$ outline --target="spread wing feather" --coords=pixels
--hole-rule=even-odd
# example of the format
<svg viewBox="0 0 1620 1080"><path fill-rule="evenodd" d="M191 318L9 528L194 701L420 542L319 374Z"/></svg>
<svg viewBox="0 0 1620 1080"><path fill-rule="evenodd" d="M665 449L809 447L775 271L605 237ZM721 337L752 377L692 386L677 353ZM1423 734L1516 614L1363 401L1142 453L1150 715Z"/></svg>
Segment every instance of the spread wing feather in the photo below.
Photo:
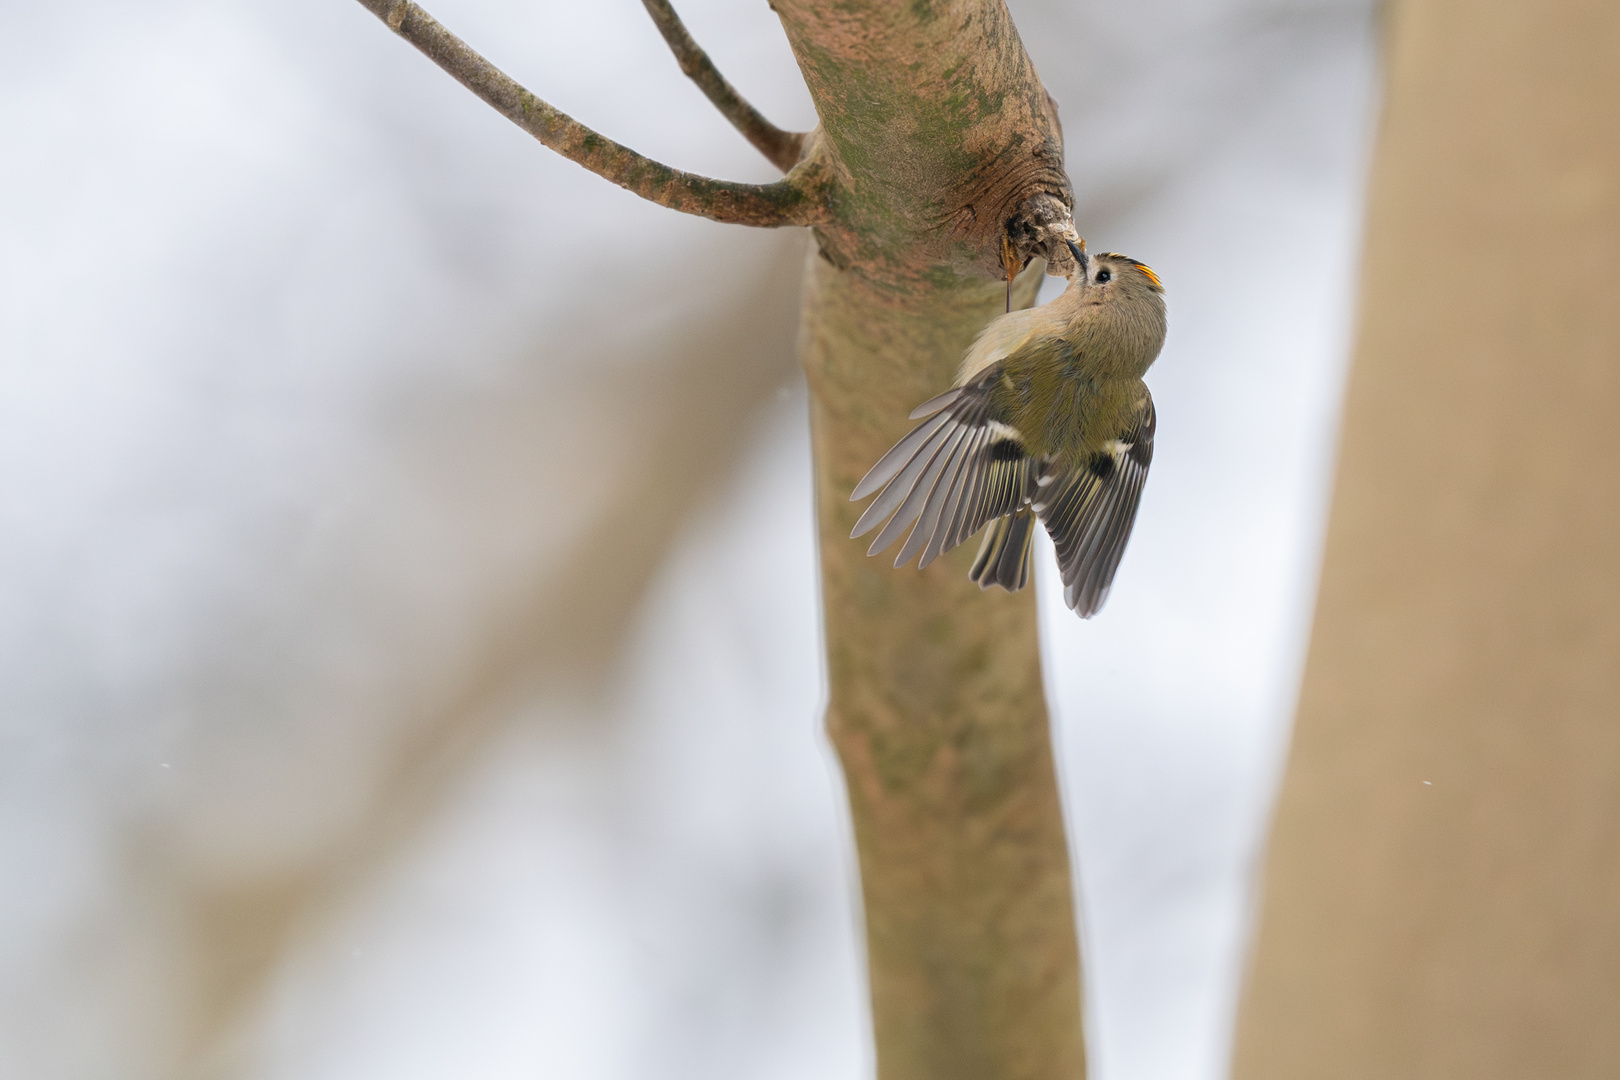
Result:
<svg viewBox="0 0 1620 1080"><path fill-rule="evenodd" d="M915 408L909 415L909 419L916 420L935 414L955 401L963 392L963 388L953 386L953 388L927 401Z"/></svg>
<svg viewBox="0 0 1620 1080"><path fill-rule="evenodd" d="M987 448L986 459L980 467L979 483L973 500L964 506L963 519L949 546L953 546L976 534L987 522L1015 512L1035 495L1039 464L1034 458L1022 453L1015 457L1002 457L1004 444L993 443Z"/></svg>
<svg viewBox="0 0 1620 1080"><path fill-rule="evenodd" d="M973 481L976 472L967 465L980 454L992 431L987 427L980 427L972 432L963 443L948 488L943 476L920 519L919 524L901 557L902 563L909 557L907 553L919 534L928 537L919 561L919 568L926 566L942 553L951 530L951 520L957 507L961 502L965 487Z"/></svg>
<svg viewBox="0 0 1620 1080"><path fill-rule="evenodd" d="M1014 514L997 519L986 531L984 540L970 572L970 578L984 588L997 584L1010 592L1021 590L1027 583L1030 573L1031 542L1035 518L1034 513L1027 506Z"/></svg>
<svg viewBox="0 0 1620 1080"><path fill-rule="evenodd" d="M929 417L890 450L856 487L851 499L861 498L883 488L858 521L851 537L860 537L888 519L872 544L869 555L887 549L909 525L913 527L896 560L897 568L920 554L920 568L980 530L989 521L1017 511L1035 495L1037 464L1025 451L1016 431L990 418L990 391L1001 374L998 365L967 386L952 389L913 411L912 418Z"/></svg>
<svg viewBox="0 0 1620 1080"><path fill-rule="evenodd" d="M1151 397L1145 395L1132 427L1119 440L1074 471L1053 477L1034 498L1035 509L1053 539L1065 589L1065 603L1086 619L1100 609L1107 596L1131 531L1152 456L1156 417Z"/></svg>
<svg viewBox="0 0 1620 1080"><path fill-rule="evenodd" d="M951 418L949 414L940 414L920 425L888 451L872 468L855 488L851 498L857 500L865 497L889 481L908 464L913 461L920 447L931 440Z"/></svg>
<svg viewBox="0 0 1620 1080"><path fill-rule="evenodd" d="M973 429L969 423L960 423L953 426L944 444L907 495L894 515L880 532L867 554L872 555L884 550L909 526L921 517L946 468L958 459L957 450ZM903 565L915 552L909 539L895 565ZM917 536L921 529L913 529L913 536Z"/></svg>

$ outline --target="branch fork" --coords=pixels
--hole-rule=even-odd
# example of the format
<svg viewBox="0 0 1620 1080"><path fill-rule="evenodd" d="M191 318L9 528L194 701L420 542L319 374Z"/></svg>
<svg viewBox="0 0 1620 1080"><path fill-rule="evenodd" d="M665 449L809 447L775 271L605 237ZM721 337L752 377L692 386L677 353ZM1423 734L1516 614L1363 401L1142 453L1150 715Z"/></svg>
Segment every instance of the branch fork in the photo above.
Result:
<svg viewBox="0 0 1620 1080"><path fill-rule="evenodd" d="M585 168L647 200L678 211L726 223L761 227L812 226L829 220L823 171L814 159L800 160L808 141L803 134L787 132L773 126L722 78L665 0L643 0L683 68L743 135L789 175L771 184L746 184L706 177L667 166L598 133L539 98L496 67L411 0L360 0L363 6L468 89L542 143Z"/></svg>

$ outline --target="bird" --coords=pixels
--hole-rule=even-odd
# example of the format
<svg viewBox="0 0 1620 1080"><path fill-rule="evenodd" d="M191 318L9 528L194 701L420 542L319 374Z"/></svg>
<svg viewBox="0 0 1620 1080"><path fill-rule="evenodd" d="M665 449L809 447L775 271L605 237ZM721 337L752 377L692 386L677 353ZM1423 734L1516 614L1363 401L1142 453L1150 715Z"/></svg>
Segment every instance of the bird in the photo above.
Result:
<svg viewBox="0 0 1620 1080"><path fill-rule="evenodd" d="M1045 305L997 316L966 351L953 387L919 406L909 416L921 423L889 450L853 489L853 502L879 492L854 526L853 539L883 525L867 554L877 556L912 526L895 562L896 569L920 554L919 569L988 526L969 575L982 588L1022 589L1029 581L1035 521L1042 522L1054 541L1067 606L1086 619L1103 607L1132 528L1153 454L1157 412L1143 376L1160 353L1168 329L1163 284L1147 264L1115 252L1087 255L1083 239L1063 238L1074 262L1065 292Z"/></svg>

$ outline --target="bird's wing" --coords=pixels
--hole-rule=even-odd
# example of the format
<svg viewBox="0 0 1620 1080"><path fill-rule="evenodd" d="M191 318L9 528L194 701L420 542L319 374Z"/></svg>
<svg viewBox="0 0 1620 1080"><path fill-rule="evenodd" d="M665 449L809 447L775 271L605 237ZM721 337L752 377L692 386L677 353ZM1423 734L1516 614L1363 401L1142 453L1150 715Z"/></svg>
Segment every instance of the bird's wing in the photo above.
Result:
<svg viewBox="0 0 1620 1080"><path fill-rule="evenodd" d="M1053 539L1065 589L1065 602L1084 619L1096 613L1105 601L1134 522L1152 456L1156 417L1151 396L1145 393L1130 429L1076 470L1042 477L1034 502L1035 509Z"/></svg>
<svg viewBox="0 0 1620 1080"><path fill-rule="evenodd" d="M885 454L853 491L852 501L883 489L856 524L851 537L860 537L888 519L869 549L870 556L885 550L915 521L894 565L903 565L920 552L919 569L977 532L987 521L1015 511L1035 495L1038 468L1015 429L990 417L990 391L1001 374L999 364L971 383L936 397L913 412L912 418L929 417Z"/></svg>

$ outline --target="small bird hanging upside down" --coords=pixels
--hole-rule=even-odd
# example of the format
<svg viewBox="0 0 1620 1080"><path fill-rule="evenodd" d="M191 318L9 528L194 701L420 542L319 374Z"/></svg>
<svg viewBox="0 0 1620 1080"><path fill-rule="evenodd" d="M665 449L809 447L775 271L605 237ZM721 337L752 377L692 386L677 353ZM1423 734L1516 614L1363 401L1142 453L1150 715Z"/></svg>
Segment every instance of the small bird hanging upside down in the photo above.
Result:
<svg viewBox="0 0 1620 1080"><path fill-rule="evenodd" d="M914 409L911 419L928 418L887 452L853 490L852 501L882 490L857 523L851 537L860 537L887 520L868 552L883 552L915 521L894 565L899 568L920 552L919 569L990 524L970 574L984 588L1022 589L1029 579L1034 521L1038 517L1053 537L1068 606L1087 619L1103 606L1132 528L1153 451L1156 412L1142 377L1159 354L1167 329L1162 283L1148 266L1115 252L1088 257L1082 242L1065 239L1075 263L1066 291L1043 307L1007 313L990 323L967 351L955 387Z"/></svg>

